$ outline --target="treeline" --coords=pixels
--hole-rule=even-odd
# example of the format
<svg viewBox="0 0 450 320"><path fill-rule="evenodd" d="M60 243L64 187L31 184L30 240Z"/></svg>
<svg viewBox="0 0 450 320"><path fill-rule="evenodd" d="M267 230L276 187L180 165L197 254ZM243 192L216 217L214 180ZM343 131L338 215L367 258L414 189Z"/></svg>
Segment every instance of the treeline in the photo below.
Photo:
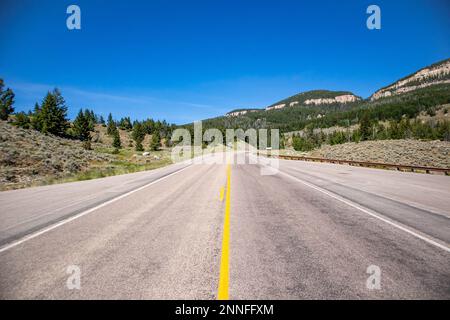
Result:
<svg viewBox="0 0 450 320"><path fill-rule="evenodd" d="M36 103L32 111L16 113L12 124L28 129L34 129L45 134L51 134L62 137L71 137L75 134L70 130L71 126L67 116L68 109L65 103L65 101L61 93L57 88L52 91L47 93L41 104Z"/></svg>
<svg viewBox="0 0 450 320"><path fill-rule="evenodd" d="M327 128L335 126L351 126L359 123L363 114L367 112L370 120L375 121L387 121L394 120L398 122L405 116L412 118L417 117L422 111L432 115L436 110L437 106L450 103L450 84L441 84L415 90L401 95L383 98L375 101L369 101L365 100L343 105L336 104L312 106L304 106L300 105L277 110L250 112L244 115L236 117L228 117L224 116L205 120L202 125L206 128L235 128L239 127L244 129L249 128L277 128L283 133L302 130L310 126L317 128Z"/></svg>
<svg viewBox="0 0 450 320"><path fill-rule="evenodd" d="M107 128L107 134L113 137L113 141L112 145L117 153L122 146L120 135L118 129L126 130L131 132L131 136L135 143L135 151L144 151L144 147L142 144L147 134L152 136L152 138L149 146L149 150L156 151L160 149L162 139L165 139L166 146L170 146L170 136L177 126L167 123L165 120L161 121L149 118L143 121L133 121L132 123L129 117L122 118L118 121L114 120L111 112L108 117L106 126Z"/></svg>
<svg viewBox="0 0 450 320"><path fill-rule="evenodd" d="M293 148L298 151L309 151L319 147L324 144L334 145L341 144L348 142L357 142L371 140L406 139L440 140L445 141L450 141L450 120L438 121L432 120L424 121L417 119L412 120L405 116L400 121L392 120L384 124L380 122L370 120L368 113L365 113L362 117L358 128L353 130L349 128L331 133L325 133L321 130L314 130L312 126L308 127L302 135L298 134L293 136L292 141Z"/></svg>
<svg viewBox="0 0 450 320"><path fill-rule="evenodd" d="M359 106L343 112L333 112L319 118L314 118L305 125L312 125L317 128L326 128L334 126L345 126L349 124L358 124L364 113L372 121L387 121L394 120L398 122L404 117L412 119L418 116L423 112L434 115L437 108L445 104L450 103L450 85L437 85L420 89L397 96L390 97L372 101L366 101Z"/></svg>
<svg viewBox="0 0 450 320"><path fill-rule="evenodd" d="M124 117L117 121L113 119L112 113L109 114L107 122L104 120L103 116L95 114L93 110L87 109L81 109L72 123L69 120L67 114L68 108L64 99L61 93L58 89L48 92L40 104L36 103L33 109L27 112L19 112L14 114L14 94L11 89L3 90L4 86L4 82L0 78L0 120L8 120L10 115L15 115L12 119L12 124L27 129L33 129L45 134L50 134L61 137L71 139L77 139L83 142L84 148L91 149L92 135L91 133L95 131L95 125L101 125L107 128L107 134L113 137L112 145L117 153L122 146L119 129L131 132L132 139L135 141L135 149L142 152L144 148L142 144L147 134L152 135L152 140L149 147L152 150L158 150L161 146L161 139L165 139L167 144L170 136L176 126L165 121L154 120L150 118L143 121L136 120L132 122L130 117Z"/></svg>

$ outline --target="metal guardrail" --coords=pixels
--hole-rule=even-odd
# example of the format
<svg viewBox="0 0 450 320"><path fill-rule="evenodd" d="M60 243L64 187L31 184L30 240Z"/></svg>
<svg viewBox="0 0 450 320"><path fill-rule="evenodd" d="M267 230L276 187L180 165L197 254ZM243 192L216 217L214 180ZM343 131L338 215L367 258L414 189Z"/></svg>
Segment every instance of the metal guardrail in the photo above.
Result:
<svg viewBox="0 0 450 320"><path fill-rule="evenodd" d="M348 160L330 159L313 157L297 156L282 155L278 155L274 157L277 157L281 159L294 160L306 161L331 163L340 164L345 164L353 166L358 166L376 168L390 169L394 169L400 171L420 172L424 172L428 174L435 173L443 173L446 175L450 175L450 168L429 167L423 166L418 166L406 165L383 163L374 162L358 161ZM266 154L266 156L270 157L273 155Z"/></svg>

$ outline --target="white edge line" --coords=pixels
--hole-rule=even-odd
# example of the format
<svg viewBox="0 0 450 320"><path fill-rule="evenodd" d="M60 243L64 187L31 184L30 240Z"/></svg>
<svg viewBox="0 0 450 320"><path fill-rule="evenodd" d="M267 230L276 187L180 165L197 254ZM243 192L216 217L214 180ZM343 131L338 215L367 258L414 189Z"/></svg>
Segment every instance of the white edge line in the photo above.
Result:
<svg viewBox="0 0 450 320"><path fill-rule="evenodd" d="M339 196L324 189L304 181L296 177L282 171L278 169L278 172L305 185L329 196L344 203L361 211L392 226L401 230L420 239L441 249L447 252L450 252L450 248L433 240L419 234L411 230L393 222L358 205Z"/></svg>
<svg viewBox="0 0 450 320"><path fill-rule="evenodd" d="M132 194L148 187L154 184L181 172L191 167L188 164L188 166L162 177L155 180L136 189L134 189L115 198L109 200L94 207L70 217L57 223L43 229L34 233L32 233L18 240L11 243L0 248L0 253L4 252L17 246L23 243L39 236L59 227L77 219L95 211L103 207L115 202L128 196Z"/></svg>

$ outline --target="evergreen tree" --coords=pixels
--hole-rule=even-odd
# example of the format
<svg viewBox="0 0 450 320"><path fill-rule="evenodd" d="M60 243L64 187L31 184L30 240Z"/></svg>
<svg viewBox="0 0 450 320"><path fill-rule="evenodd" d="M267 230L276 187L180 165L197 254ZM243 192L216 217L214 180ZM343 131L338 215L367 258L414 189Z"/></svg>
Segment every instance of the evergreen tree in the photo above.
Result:
<svg viewBox="0 0 450 320"><path fill-rule="evenodd" d="M126 118L122 118L119 123L119 127L123 130L130 130L132 129L132 125L130 117L124 117Z"/></svg>
<svg viewBox="0 0 450 320"><path fill-rule="evenodd" d="M41 110L41 109L38 103L36 101L33 112L31 116L31 125L35 130L40 131L41 131L42 127L42 122L40 118Z"/></svg>
<svg viewBox="0 0 450 320"><path fill-rule="evenodd" d="M152 136L152 137L150 145L150 149L154 151L160 150L159 149L161 145L161 141L160 134L158 132L154 132Z"/></svg>
<svg viewBox="0 0 450 320"><path fill-rule="evenodd" d="M371 134L371 127L370 120L368 112L364 112L363 116L361 117L360 124L360 137L362 141L367 140L370 138Z"/></svg>
<svg viewBox="0 0 450 320"><path fill-rule="evenodd" d="M15 95L11 89L9 88L5 91L3 90L4 86L4 82L3 79L0 79L0 119L3 120L7 120L9 115L13 113L14 111L13 105L14 103L14 99Z"/></svg>
<svg viewBox="0 0 450 320"><path fill-rule="evenodd" d="M411 126L409 118L405 117L399 122L399 136L403 139L407 139L411 138L412 133L411 130Z"/></svg>
<svg viewBox="0 0 450 320"><path fill-rule="evenodd" d="M100 115L99 119L99 123L103 126L105 126L105 121L103 117L103 116Z"/></svg>
<svg viewBox="0 0 450 320"><path fill-rule="evenodd" d="M148 119L143 122L144 131L147 132L145 133L151 135L154 131L154 120L152 119Z"/></svg>
<svg viewBox="0 0 450 320"><path fill-rule="evenodd" d="M14 125L27 129L31 128L30 127L30 117L24 112L20 112L15 115L15 120L13 123Z"/></svg>
<svg viewBox="0 0 450 320"><path fill-rule="evenodd" d="M133 126L132 137L136 144L135 146L135 150L138 151L142 151L144 150L142 144L143 141L145 137L145 131L144 131L141 123L137 121L136 121L134 125Z"/></svg>
<svg viewBox="0 0 450 320"><path fill-rule="evenodd" d="M111 136L117 131L117 129L115 121L114 121L111 113L110 112L108 117L107 124L107 134Z"/></svg>
<svg viewBox="0 0 450 320"><path fill-rule="evenodd" d="M39 122L38 126L42 133L49 133L60 136L63 136L69 126L69 123L66 117L67 115L67 108L64 100L61 94L57 88L52 92L48 92L39 110L39 112L36 116L38 122Z"/></svg>
<svg viewBox="0 0 450 320"><path fill-rule="evenodd" d="M299 136L294 136L292 140L293 142L293 146L294 150L299 151L309 151L315 148L314 147L314 146L309 140Z"/></svg>
<svg viewBox="0 0 450 320"><path fill-rule="evenodd" d="M90 116L94 124L98 124L99 123L99 119L98 114L97 116L91 108L90 112Z"/></svg>
<svg viewBox="0 0 450 320"><path fill-rule="evenodd" d="M73 124L74 126L74 131L78 139L80 139L83 143L83 147L88 150L91 149L91 138L90 134L89 121L86 117L86 115L81 108Z"/></svg>
<svg viewBox="0 0 450 320"><path fill-rule="evenodd" d="M401 137L401 131L400 133L398 122L394 120L391 120L389 123L388 135L389 139L400 139Z"/></svg>
<svg viewBox="0 0 450 320"><path fill-rule="evenodd" d="M113 135L113 141L112 146L116 149L120 149L121 147L121 142L120 137L119 130L115 130L114 134Z"/></svg>
<svg viewBox="0 0 450 320"><path fill-rule="evenodd" d="M86 109L84 112L84 116L88 123L90 132L95 130L96 118L94 112L91 110Z"/></svg>

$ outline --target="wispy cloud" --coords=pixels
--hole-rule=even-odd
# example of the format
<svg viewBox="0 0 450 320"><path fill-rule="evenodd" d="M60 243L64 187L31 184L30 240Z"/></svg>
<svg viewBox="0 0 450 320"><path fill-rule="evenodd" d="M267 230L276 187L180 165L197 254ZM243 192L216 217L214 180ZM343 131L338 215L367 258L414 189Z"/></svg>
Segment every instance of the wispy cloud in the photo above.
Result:
<svg viewBox="0 0 450 320"><path fill-rule="evenodd" d="M73 116L78 109L87 107L92 108L97 112L105 114L111 112L118 117L130 115L134 118L141 118L149 116L168 119L177 122L187 122L203 118L201 114L207 112L208 115L219 115L225 112L226 108L220 106L175 99L170 99L138 93L133 93L113 94L109 92L102 92L77 88L72 86L57 86L53 84L48 84L21 82L10 82L9 85L16 93L16 98L19 109L29 109L37 101L41 101L47 91L57 87L61 90L68 104L71 108L69 116ZM182 95L178 93L173 96ZM197 112L192 109L198 109Z"/></svg>

